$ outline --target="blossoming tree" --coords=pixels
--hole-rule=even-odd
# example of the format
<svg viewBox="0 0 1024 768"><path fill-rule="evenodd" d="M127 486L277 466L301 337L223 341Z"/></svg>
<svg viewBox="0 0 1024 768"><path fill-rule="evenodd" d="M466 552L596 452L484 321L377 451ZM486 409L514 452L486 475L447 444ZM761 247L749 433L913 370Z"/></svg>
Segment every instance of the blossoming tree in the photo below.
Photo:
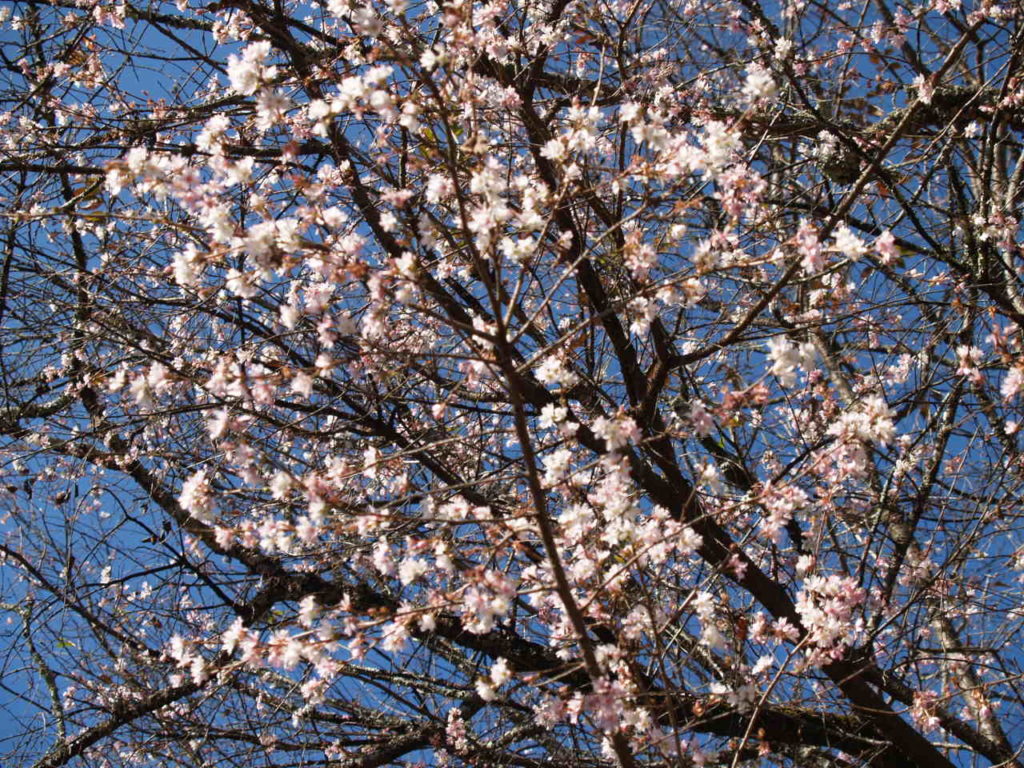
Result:
<svg viewBox="0 0 1024 768"><path fill-rule="evenodd" d="M1024 6L983 0L868 0L845 3L739 0L262 1L21 0L3 6L0 220L0 559L6 766L879 766L886 768L1023 765L1021 447L1024 305L1018 218L1024 180Z"/></svg>

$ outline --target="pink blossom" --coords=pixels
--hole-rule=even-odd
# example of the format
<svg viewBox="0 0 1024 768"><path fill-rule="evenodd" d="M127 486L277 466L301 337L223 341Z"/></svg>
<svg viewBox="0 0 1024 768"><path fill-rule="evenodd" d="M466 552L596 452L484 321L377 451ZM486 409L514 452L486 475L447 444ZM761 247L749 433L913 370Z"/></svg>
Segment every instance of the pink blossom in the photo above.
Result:
<svg viewBox="0 0 1024 768"><path fill-rule="evenodd" d="M626 446L631 441L636 442L640 437L639 429L632 417L620 417L612 418L600 417L595 420L592 428L597 435L605 441L607 450L614 451Z"/></svg>
<svg viewBox="0 0 1024 768"><path fill-rule="evenodd" d="M203 468L195 472L183 483L181 492L178 498L178 504L194 518L208 524L213 522L215 518L215 506L213 498L213 489L210 483L207 469Z"/></svg>
<svg viewBox="0 0 1024 768"><path fill-rule="evenodd" d="M228 74L232 90L242 95L250 95L256 92L261 82L271 80L276 76L277 68L264 66L263 62L270 54L271 46L268 41L249 44L243 51L241 56L234 55L228 56Z"/></svg>
<svg viewBox="0 0 1024 768"><path fill-rule="evenodd" d="M890 230L885 230L875 241L874 246L883 264L891 264L899 257L899 250L896 244L894 237Z"/></svg>
<svg viewBox="0 0 1024 768"><path fill-rule="evenodd" d="M1008 370L1001 385L1000 390L1004 400L1010 400L1016 396L1024 385L1024 368L1016 364Z"/></svg>
<svg viewBox="0 0 1024 768"><path fill-rule="evenodd" d="M866 592L851 578L832 574L826 577L810 576L805 579L796 603L796 610L807 633L810 644L818 650L811 657L818 660L831 656L842 647L853 643L858 628L854 618L854 610L866 601Z"/></svg>

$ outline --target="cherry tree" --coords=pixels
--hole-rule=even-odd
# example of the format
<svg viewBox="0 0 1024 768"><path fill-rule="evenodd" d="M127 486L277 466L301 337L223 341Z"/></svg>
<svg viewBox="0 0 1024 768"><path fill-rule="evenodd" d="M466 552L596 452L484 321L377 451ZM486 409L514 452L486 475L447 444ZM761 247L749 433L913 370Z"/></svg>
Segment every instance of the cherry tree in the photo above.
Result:
<svg viewBox="0 0 1024 768"><path fill-rule="evenodd" d="M1022 461L1024 285L1018 215L1024 181L1024 6L1014 1L462 0L195 1L21 0L4 4L0 120L0 559L4 765L57 766L878 766L885 768L1024 765Z"/></svg>

